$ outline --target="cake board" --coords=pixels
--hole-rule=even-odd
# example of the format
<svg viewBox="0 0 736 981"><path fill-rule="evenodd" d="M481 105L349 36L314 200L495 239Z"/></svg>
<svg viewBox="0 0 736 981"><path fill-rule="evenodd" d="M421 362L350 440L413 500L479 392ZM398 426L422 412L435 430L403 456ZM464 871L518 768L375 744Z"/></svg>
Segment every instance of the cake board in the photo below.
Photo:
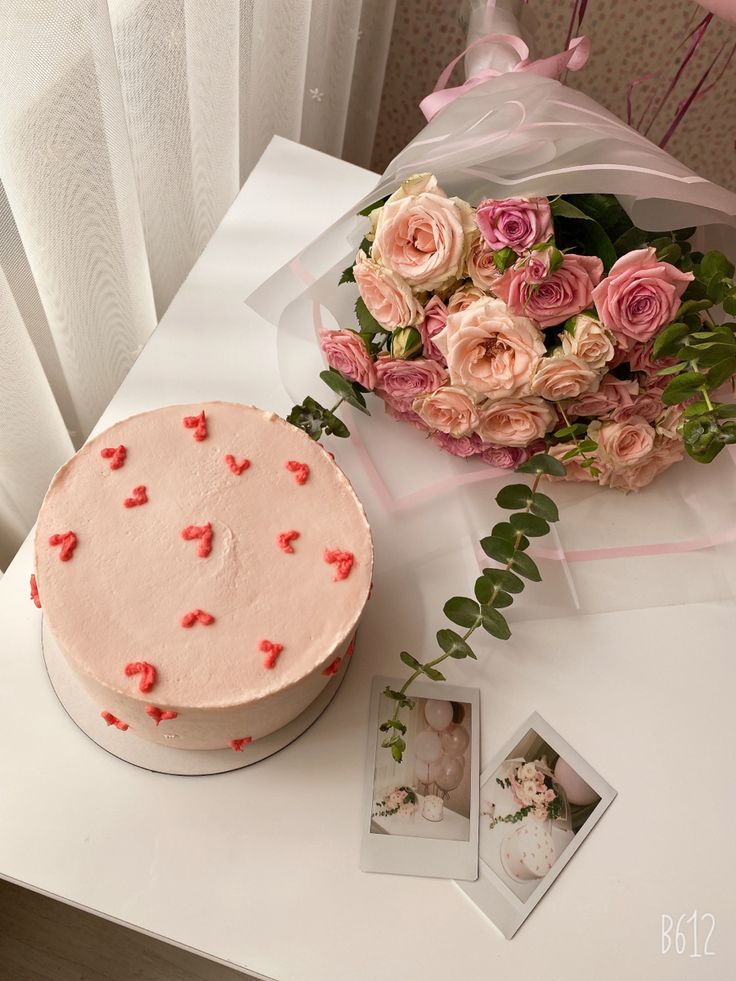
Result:
<svg viewBox="0 0 736 981"><path fill-rule="evenodd" d="M70 668L43 617L42 626L42 650L47 672L54 692L70 718L93 742L112 755L126 762L151 771L175 775L193 776L218 774L243 768L267 758L280 751L298 738L316 721L333 699L345 676L350 657L343 658L339 671L332 677L318 697L293 721L281 729L242 748L240 753L229 748L218 750L187 750L170 748L141 739L132 728L125 731L104 724L98 706Z"/></svg>

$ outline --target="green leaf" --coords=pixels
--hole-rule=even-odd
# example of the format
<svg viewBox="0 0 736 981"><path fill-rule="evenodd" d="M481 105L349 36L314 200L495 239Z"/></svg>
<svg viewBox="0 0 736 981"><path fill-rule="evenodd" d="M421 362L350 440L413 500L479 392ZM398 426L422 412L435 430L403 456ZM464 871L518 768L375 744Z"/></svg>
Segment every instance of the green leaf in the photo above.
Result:
<svg viewBox="0 0 736 981"><path fill-rule="evenodd" d="M666 376L678 374L684 371L687 367L686 363L682 362L679 362L675 364L667 366L657 371L657 375L662 376Z"/></svg>
<svg viewBox="0 0 736 981"><path fill-rule="evenodd" d="M419 331L412 327L397 328L393 333L391 339L391 352L394 358L401 360L407 360L411 358L422 351L422 339Z"/></svg>
<svg viewBox="0 0 736 981"><path fill-rule="evenodd" d="M682 258L682 249L677 243L670 241L667 244L657 248L656 254L659 261L675 265Z"/></svg>
<svg viewBox="0 0 736 981"><path fill-rule="evenodd" d="M342 273L338 283L340 285L347 283L355 283L355 280L353 270L353 266L351 265L346 268Z"/></svg>
<svg viewBox="0 0 736 981"><path fill-rule="evenodd" d="M320 372L320 377L328 387L353 407L369 415L365 400L361 392L358 391L354 383L343 377L339 372L334 369L328 369Z"/></svg>
<svg viewBox="0 0 736 981"><path fill-rule="evenodd" d="M386 732L390 729L398 730L400 733L405 734L408 728L400 720L391 718L387 720L379 726L379 731Z"/></svg>
<svg viewBox="0 0 736 981"><path fill-rule="evenodd" d="M386 196L366 206L357 213L359 216L368 217L371 213L373 211L383 206L389 198Z"/></svg>
<svg viewBox="0 0 736 981"><path fill-rule="evenodd" d="M726 313L731 316L736 315L736 289L728 293L723 300L723 308Z"/></svg>
<svg viewBox="0 0 736 981"><path fill-rule="evenodd" d="M511 631L504 616L495 609L489 606L482 607L482 626L487 632L498 639L505 640L511 636Z"/></svg>
<svg viewBox="0 0 736 981"><path fill-rule="evenodd" d="M487 568L483 570L483 577L490 582L492 587L498 587L510 593L517 594L522 592L525 586L524 582L520 578L510 571L491 568Z"/></svg>
<svg viewBox="0 0 736 981"><path fill-rule="evenodd" d="M586 194L565 195L566 200L586 216L591 218L603 227L612 239L617 239L634 227L628 214L618 200L614 194L605 194L591 193Z"/></svg>
<svg viewBox="0 0 736 981"><path fill-rule="evenodd" d="M537 582L541 581L541 575L536 564L528 554L522 552L515 554L511 563L511 568L520 575L532 581Z"/></svg>
<svg viewBox="0 0 736 981"><path fill-rule="evenodd" d="M547 521L540 517L529 513L519 513L511 515L510 524L513 530L531 537L537 537L545 535L549 532L550 527Z"/></svg>
<svg viewBox="0 0 736 981"><path fill-rule="evenodd" d="M512 543L505 539L492 536L481 539L480 544L484 552L490 557L504 564L508 563L514 554L514 548Z"/></svg>
<svg viewBox="0 0 736 981"><path fill-rule="evenodd" d="M370 334L382 333L386 330L369 312L362 296L359 296L355 304L355 313L362 332Z"/></svg>
<svg viewBox="0 0 736 981"><path fill-rule="evenodd" d="M516 532L510 522L500 522L493 526L491 533L491 536L501 538L507 541L513 542L516 536Z"/></svg>
<svg viewBox="0 0 736 981"><path fill-rule="evenodd" d="M461 659L468 657L476 659L475 654L465 640L453 630L447 628L443 628L438 631L436 635L437 643L442 650L452 658Z"/></svg>
<svg viewBox="0 0 736 981"><path fill-rule="evenodd" d="M446 680L445 676L440 671L433 667L425 665L423 668L423 672L430 680L440 682Z"/></svg>
<svg viewBox="0 0 736 981"><path fill-rule="evenodd" d="M493 260L496 267L499 272L503 272L512 265L513 265L517 258L517 255L515 251L509 247L504 248L493 252Z"/></svg>
<svg viewBox="0 0 736 981"><path fill-rule="evenodd" d="M497 504L502 508L508 510L516 510L520 508L526 508L529 504L532 498L532 493L530 487L525 484L512 484L502 488L496 497Z"/></svg>
<svg viewBox="0 0 736 981"><path fill-rule="evenodd" d="M691 418L706 414L710 411L705 401L699 400L699 401L691 403L684 408L683 413L684 418Z"/></svg>
<svg viewBox="0 0 736 981"><path fill-rule="evenodd" d="M480 608L478 603L473 599L466 597L453 597L444 604L443 611L446 617L452 622L464 627L472 627L477 625L480 614Z"/></svg>
<svg viewBox="0 0 736 981"><path fill-rule="evenodd" d="M530 508L531 513L539 516L550 522L557 522L559 518L558 508L553 500L543 493L537 492L533 496Z"/></svg>
<svg viewBox="0 0 736 981"><path fill-rule="evenodd" d="M333 435L340 438L346 438L350 436L350 432L346 425L335 413L329 410L325 410L324 419L324 430L329 435Z"/></svg>
<svg viewBox="0 0 736 981"><path fill-rule="evenodd" d="M678 242L683 242L688 240L694 235L696 231L696 227L688 227L686 228L676 229L673 234Z"/></svg>
<svg viewBox="0 0 736 981"><path fill-rule="evenodd" d="M713 305L711 301L707 299L690 299L684 301L680 306L677 312L677 318L688 314L700 312L709 309Z"/></svg>
<svg viewBox="0 0 736 981"><path fill-rule="evenodd" d="M646 245L651 234L633 226L615 239L614 246L617 256L621 257L631 251L639 249Z"/></svg>
<svg viewBox="0 0 736 981"><path fill-rule="evenodd" d="M721 304L734 286L733 281L728 277L723 277L717 274L708 279L706 283L706 289L708 298L715 304Z"/></svg>
<svg viewBox="0 0 736 981"><path fill-rule="evenodd" d="M710 390L717 388L736 373L736 358L730 357L711 367L706 374L707 385Z"/></svg>
<svg viewBox="0 0 736 981"><path fill-rule="evenodd" d="M420 670L421 666L417 659L409 653L403 650L400 654L401 661L413 670Z"/></svg>
<svg viewBox="0 0 736 981"><path fill-rule="evenodd" d="M564 439L569 436L573 436L577 437L587 433L587 425L584 423L577 423L564 427L553 434L557 439Z"/></svg>
<svg viewBox="0 0 736 981"><path fill-rule="evenodd" d="M403 758L403 752L406 747L406 745L403 739L399 739L391 745L391 754L393 758L397 763L401 763Z"/></svg>
<svg viewBox="0 0 736 981"><path fill-rule="evenodd" d="M564 477L566 473L564 465L558 460L548 454L542 453L534 454L527 462L521 464L516 468L516 472L537 474L541 473L552 476Z"/></svg>
<svg viewBox="0 0 736 981"><path fill-rule="evenodd" d="M657 359L669 356L674 355L689 332L689 328L686 324L679 322L674 322L661 331L654 341L652 352L652 358Z"/></svg>
<svg viewBox="0 0 736 981"><path fill-rule="evenodd" d="M394 690L388 687L383 690L383 695L390 700L396 701L399 707L405 707L411 709L414 707L414 700L399 691Z"/></svg>
<svg viewBox="0 0 736 981"><path fill-rule="evenodd" d="M699 265L699 277L703 279L708 280L717 275L720 277L732 277L736 268L726 257L724 254L716 250L711 250L704 255L702 260Z"/></svg>
<svg viewBox="0 0 736 981"><path fill-rule="evenodd" d="M557 247L563 249L571 248L600 257L606 273L616 260L617 256L612 241L603 226L580 209L563 198L559 198L550 204L555 221L555 239Z"/></svg>
<svg viewBox="0 0 736 981"><path fill-rule="evenodd" d="M705 381L704 376L696 372L686 372L671 380L661 394L662 400L665 405L674 405L685 401L693 395L704 385Z"/></svg>

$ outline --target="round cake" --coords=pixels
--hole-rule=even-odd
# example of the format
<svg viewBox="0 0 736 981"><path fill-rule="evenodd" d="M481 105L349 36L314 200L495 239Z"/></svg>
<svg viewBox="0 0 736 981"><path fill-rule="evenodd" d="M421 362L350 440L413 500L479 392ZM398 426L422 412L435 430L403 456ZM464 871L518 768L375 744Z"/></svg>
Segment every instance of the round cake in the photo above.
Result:
<svg viewBox="0 0 736 981"><path fill-rule="evenodd" d="M374 554L366 516L346 477L320 445L274 414L240 404L213 402L164 408L130 417L91 440L55 474L40 512L36 531L36 578L31 585L60 651L100 708L101 724L132 730L145 739L180 749L240 748L291 723L318 696L352 650L356 626L370 590Z"/></svg>
<svg viewBox="0 0 736 981"><path fill-rule="evenodd" d="M502 864L509 875L518 880L524 881L542 878L549 872L556 858L556 849L551 835L540 821L532 819L504 838L501 844Z"/></svg>

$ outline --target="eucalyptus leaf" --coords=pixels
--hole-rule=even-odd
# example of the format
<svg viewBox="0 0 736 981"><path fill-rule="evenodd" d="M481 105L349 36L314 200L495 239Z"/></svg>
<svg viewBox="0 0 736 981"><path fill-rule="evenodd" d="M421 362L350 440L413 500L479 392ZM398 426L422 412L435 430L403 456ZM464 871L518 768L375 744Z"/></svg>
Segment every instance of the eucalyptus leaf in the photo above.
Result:
<svg viewBox="0 0 736 981"><path fill-rule="evenodd" d="M473 627L477 625L480 614L480 605L474 600L467 597L453 597L444 604L443 611L446 617L452 622L464 627Z"/></svg>
<svg viewBox="0 0 736 981"><path fill-rule="evenodd" d="M566 473L565 465L560 461L546 453L539 453L534 455L527 461L519 465L516 469L517 472L524 473L538 474L540 473L552 476L564 477Z"/></svg>
<svg viewBox="0 0 736 981"><path fill-rule="evenodd" d="M502 589L510 593L517 594L522 592L525 587L525 583L520 578L510 571L492 568L487 568L483 570L483 577L487 579L491 583L493 587L498 586Z"/></svg>
<svg viewBox="0 0 736 981"><path fill-rule="evenodd" d="M514 484L503 487L496 496L496 501L499 506L507 510L515 510L521 508L526 508L530 503L532 499L532 492L529 486L525 484Z"/></svg>
<svg viewBox="0 0 736 981"><path fill-rule="evenodd" d="M495 609L489 606L484 606L481 611L482 623L484 630L498 639L505 640L511 636L511 631L504 616Z"/></svg>
<svg viewBox="0 0 736 981"><path fill-rule="evenodd" d="M655 340L652 350L652 356L655 360L673 355L676 353L682 342L689 332L689 328L685 323L679 322L674 322L661 331Z"/></svg>
<svg viewBox="0 0 736 981"><path fill-rule="evenodd" d="M328 369L320 372L320 377L328 387L348 403L355 408L366 414L370 414L367 408L365 399L352 382L342 376L339 372L334 369Z"/></svg>
<svg viewBox="0 0 736 981"><path fill-rule="evenodd" d="M533 496L530 508L531 513L539 516L550 522L557 522L559 519L559 512L557 506L553 500L543 493L537 492Z"/></svg>
<svg viewBox="0 0 736 981"><path fill-rule="evenodd" d="M541 575L535 562L530 556L523 552L515 554L511 563L512 570L532 581L537 582L541 581Z"/></svg>
<svg viewBox="0 0 736 981"><path fill-rule="evenodd" d="M661 394L662 400L665 405L674 405L679 403L685 401L697 392L705 383L705 379L700 373L688 371L678 376L671 380Z"/></svg>
<svg viewBox="0 0 736 981"><path fill-rule="evenodd" d="M512 543L505 539L489 536L481 539L480 543L481 547L488 556L504 564L508 563L514 555L514 548Z"/></svg>
<svg viewBox="0 0 736 981"><path fill-rule="evenodd" d="M451 657L457 659L462 659L468 657L476 659L475 654L465 640L456 632L448 628L443 628L438 631L436 635L437 643L442 650Z"/></svg>
<svg viewBox="0 0 736 981"><path fill-rule="evenodd" d="M519 532L531 537L537 537L545 535L549 532L550 526L546 520L530 513L525 513L521 513L513 514L510 518L510 525L515 532Z"/></svg>
<svg viewBox="0 0 736 981"><path fill-rule="evenodd" d="M401 661L413 670L420 670L420 665L417 659L413 655L403 650L400 654Z"/></svg>

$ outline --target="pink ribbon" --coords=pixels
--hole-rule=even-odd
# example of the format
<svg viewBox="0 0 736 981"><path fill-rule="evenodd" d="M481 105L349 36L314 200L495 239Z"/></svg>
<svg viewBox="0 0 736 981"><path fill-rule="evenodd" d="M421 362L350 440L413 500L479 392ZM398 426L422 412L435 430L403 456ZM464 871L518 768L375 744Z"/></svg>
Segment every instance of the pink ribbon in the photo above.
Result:
<svg viewBox="0 0 736 981"><path fill-rule="evenodd" d="M498 69L488 68L472 76L461 85L447 88L450 77L456 65L469 51L483 44L505 44L515 50L521 59L510 71L515 72L528 72L551 78L557 78L566 69L577 71L585 65L590 54L591 43L589 38L585 36L572 38L566 50L550 57L530 62L528 46L519 36L504 34L490 34L482 37L471 44L447 65L439 77L432 93L425 97L420 104L420 108L428 122L440 111L460 96L491 78L506 74Z"/></svg>

